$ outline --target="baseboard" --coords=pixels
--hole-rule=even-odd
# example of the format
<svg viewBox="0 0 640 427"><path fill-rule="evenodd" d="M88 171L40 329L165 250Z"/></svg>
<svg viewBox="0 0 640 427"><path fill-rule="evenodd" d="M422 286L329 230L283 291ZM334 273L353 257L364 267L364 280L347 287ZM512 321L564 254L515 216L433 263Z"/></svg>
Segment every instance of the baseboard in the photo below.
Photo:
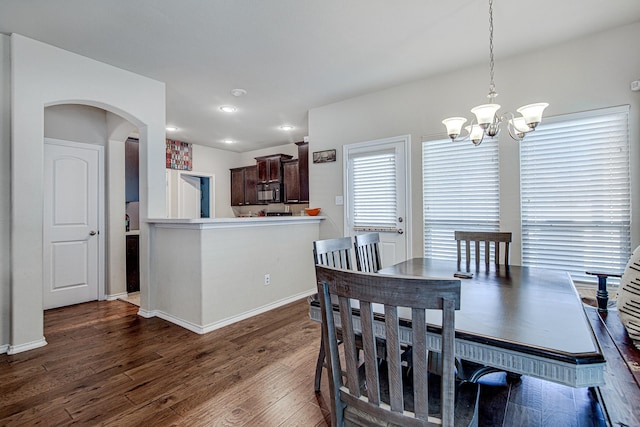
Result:
<svg viewBox="0 0 640 427"><path fill-rule="evenodd" d="M128 297L128 293L127 292L123 292L123 293L114 294L110 295L106 295L105 298L108 301L112 301L116 300L120 298L126 298Z"/></svg>
<svg viewBox="0 0 640 427"><path fill-rule="evenodd" d="M274 302L238 315L227 318L217 322L206 325L202 328L204 333L207 333L257 315L293 302L313 294L317 292L317 289L313 289Z"/></svg>
<svg viewBox="0 0 640 427"><path fill-rule="evenodd" d="M247 312L234 316L206 325L199 325L194 323L177 317L159 310L147 310L139 309L138 315L145 318L157 317L175 324L198 334L205 334L240 321L246 319L304 298L317 292L317 290L313 289L274 302Z"/></svg>
<svg viewBox="0 0 640 427"><path fill-rule="evenodd" d="M28 343L16 345L10 345L7 351L7 354L11 355L38 348L47 345L47 343L44 337L39 340Z"/></svg>
<svg viewBox="0 0 640 427"><path fill-rule="evenodd" d="M0 354L3 354L8 352L9 346L10 345L6 344L4 345L0 345Z"/></svg>

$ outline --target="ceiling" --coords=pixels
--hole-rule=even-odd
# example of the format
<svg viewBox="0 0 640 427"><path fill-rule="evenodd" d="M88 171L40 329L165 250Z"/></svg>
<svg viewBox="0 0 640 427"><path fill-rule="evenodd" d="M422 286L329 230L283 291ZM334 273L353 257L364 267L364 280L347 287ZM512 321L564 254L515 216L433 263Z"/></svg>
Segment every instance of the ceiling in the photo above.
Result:
<svg viewBox="0 0 640 427"><path fill-rule="evenodd" d="M166 124L178 127L178 131L166 133L168 138L239 152L275 146L302 140L307 134L308 111L313 108L473 64L488 62L488 0L480 0L148 0L0 0L0 32L7 34L14 32L166 83ZM494 5L495 49L497 67L501 58L640 20L640 0L496 0ZM219 108L223 104L237 107L236 113L223 113ZM234 97L230 91L236 88L247 90L246 96ZM295 127L290 132L279 129L284 123ZM236 143L226 144L224 139L232 139Z"/></svg>

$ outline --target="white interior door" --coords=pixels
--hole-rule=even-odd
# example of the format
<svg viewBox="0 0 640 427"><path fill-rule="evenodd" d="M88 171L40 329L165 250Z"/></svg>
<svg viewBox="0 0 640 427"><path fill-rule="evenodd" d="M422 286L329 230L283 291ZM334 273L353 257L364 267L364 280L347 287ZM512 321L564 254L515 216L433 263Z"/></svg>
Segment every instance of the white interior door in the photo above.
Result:
<svg viewBox="0 0 640 427"><path fill-rule="evenodd" d="M201 187L200 178L184 174L181 174L180 178L179 205L179 218L201 218Z"/></svg>
<svg viewBox="0 0 640 427"><path fill-rule="evenodd" d="M383 266L388 266L406 260L410 255L410 222L407 216L409 210L407 205L409 184L407 153L410 142L410 136L403 136L348 145L344 147L345 191L345 235L350 236L370 232L378 232L380 236L381 256Z"/></svg>
<svg viewBox="0 0 640 427"><path fill-rule="evenodd" d="M101 173L102 147L89 144L82 144L56 140L45 139L44 150L44 175L45 179L44 194L43 255L43 299L44 309L59 307L99 299L99 274L102 263L99 259L101 244L100 226L102 222L100 212L100 201L103 196Z"/></svg>

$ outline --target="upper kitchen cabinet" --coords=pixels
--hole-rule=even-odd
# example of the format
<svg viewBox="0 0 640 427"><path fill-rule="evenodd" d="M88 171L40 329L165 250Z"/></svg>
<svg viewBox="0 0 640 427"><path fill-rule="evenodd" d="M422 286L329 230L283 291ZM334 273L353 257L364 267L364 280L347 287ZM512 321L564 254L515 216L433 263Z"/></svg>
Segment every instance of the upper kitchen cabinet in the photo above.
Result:
<svg viewBox="0 0 640 427"><path fill-rule="evenodd" d="M285 196L283 201L286 203L296 203L300 201L300 187L299 164L298 158L297 159L283 161L284 187Z"/></svg>
<svg viewBox="0 0 640 427"><path fill-rule="evenodd" d="M295 144L298 146L298 162L299 184L299 202L309 202L309 165L308 161L309 155L309 143L302 141Z"/></svg>
<svg viewBox="0 0 640 427"><path fill-rule="evenodd" d="M231 206L241 206L258 204L257 197L257 190L256 186L258 173L257 166L250 166L246 167L231 169Z"/></svg>
<svg viewBox="0 0 640 427"><path fill-rule="evenodd" d="M282 154L277 154L275 155L256 157L257 167L258 183L282 182L283 171L282 170L282 161L291 159L293 156Z"/></svg>
<svg viewBox="0 0 640 427"><path fill-rule="evenodd" d="M132 138L128 138L125 144L125 194L126 202L134 202L139 201L139 144L137 139Z"/></svg>

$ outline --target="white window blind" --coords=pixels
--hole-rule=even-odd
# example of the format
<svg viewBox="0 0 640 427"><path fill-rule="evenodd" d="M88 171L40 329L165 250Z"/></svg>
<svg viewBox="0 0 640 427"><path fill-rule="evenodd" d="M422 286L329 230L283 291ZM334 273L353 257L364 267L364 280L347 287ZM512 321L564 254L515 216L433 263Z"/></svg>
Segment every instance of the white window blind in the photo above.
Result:
<svg viewBox="0 0 640 427"><path fill-rule="evenodd" d="M353 155L350 159L350 164L352 177L353 205L353 225L355 230L386 231L395 231L397 217L396 178L396 162L394 150L357 155Z"/></svg>
<svg viewBox="0 0 640 427"><path fill-rule="evenodd" d="M521 166L521 205L523 265L570 271L574 280L589 281L596 280L584 274L588 270L623 271L630 254L630 180L629 161L628 106L570 115L546 120L535 131L527 136L520 146Z"/></svg>
<svg viewBox="0 0 640 427"><path fill-rule="evenodd" d="M424 255L431 258L442 259L456 259L457 254L454 230L471 231L499 231L499 179L498 146L497 139L486 138L479 147L467 142L452 142L448 139L442 140L424 141L422 145L423 153L423 207L424 229Z"/></svg>

